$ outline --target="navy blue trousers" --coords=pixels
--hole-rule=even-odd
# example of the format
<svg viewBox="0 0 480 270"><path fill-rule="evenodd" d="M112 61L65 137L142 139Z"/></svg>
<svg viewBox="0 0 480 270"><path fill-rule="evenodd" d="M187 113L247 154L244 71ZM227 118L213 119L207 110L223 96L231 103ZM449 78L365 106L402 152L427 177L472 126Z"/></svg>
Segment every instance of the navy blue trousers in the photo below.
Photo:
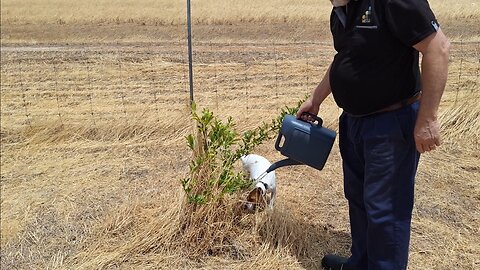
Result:
<svg viewBox="0 0 480 270"><path fill-rule="evenodd" d="M344 183L345 196L348 201L352 240L351 253L348 263L348 269L363 270L403 270L407 267L410 236L412 210L414 201L414 180L420 155L416 149L413 134L419 104L418 102L394 111L363 117L356 117L343 112L340 118L339 137L340 149L343 161Z"/></svg>

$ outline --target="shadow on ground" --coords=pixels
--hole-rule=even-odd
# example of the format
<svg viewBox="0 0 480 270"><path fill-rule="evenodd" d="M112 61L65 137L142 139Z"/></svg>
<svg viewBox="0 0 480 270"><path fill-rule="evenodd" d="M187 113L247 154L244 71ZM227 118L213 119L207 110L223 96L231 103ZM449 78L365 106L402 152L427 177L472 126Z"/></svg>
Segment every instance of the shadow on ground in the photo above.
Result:
<svg viewBox="0 0 480 270"><path fill-rule="evenodd" d="M282 247L287 247L292 255L296 256L302 267L308 270L321 269L320 265L322 257L326 254L332 253L344 256L348 256L351 242L351 238L348 232L338 230L328 224L322 223L315 224L301 218L289 215L287 211L279 210L275 210L269 221L265 222L262 228L260 228L260 235L263 242L274 248Z"/></svg>

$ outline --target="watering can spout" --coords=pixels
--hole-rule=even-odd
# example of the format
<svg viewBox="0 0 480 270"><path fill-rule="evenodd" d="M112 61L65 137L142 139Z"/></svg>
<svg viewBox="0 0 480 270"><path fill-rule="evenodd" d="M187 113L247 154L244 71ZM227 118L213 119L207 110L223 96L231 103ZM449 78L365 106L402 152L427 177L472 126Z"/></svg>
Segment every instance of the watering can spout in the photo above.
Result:
<svg viewBox="0 0 480 270"><path fill-rule="evenodd" d="M286 158L286 159L281 160L274 163L268 168L266 172L267 174L281 167L295 165L301 165L302 163L297 161L290 158Z"/></svg>
<svg viewBox="0 0 480 270"><path fill-rule="evenodd" d="M318 123L316 124L298 119L293 115L286 115L283 120L281 128L274 147L284 156L288 157L274 163L262 174L257 178L258 181L269 173L281 167L295 165L307 165L316 169L322 170L333 145L336 135L335 131L322 127L323 120L315 115L307 113Z"/></svg>

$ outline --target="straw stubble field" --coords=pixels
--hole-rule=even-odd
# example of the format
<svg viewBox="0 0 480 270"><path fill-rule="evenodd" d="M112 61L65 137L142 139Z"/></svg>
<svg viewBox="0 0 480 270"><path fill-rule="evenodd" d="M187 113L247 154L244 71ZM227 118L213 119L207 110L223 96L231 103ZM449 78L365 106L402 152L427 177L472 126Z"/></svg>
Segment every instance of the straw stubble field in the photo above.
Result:
<svg viewBox="0 0 480 270"><path fill-rule="evenodd" d="M185 29L178 18L136 35L131 30L137 28L135 19L127 20L132 14L162 21L161 17L144 10L121 15L125 20L110 21L111 13L91 13L92 22L83 16L49 16L28 12L28 1L21 2L24 11L10 1L2 1L1 102L1 266L6 269L56 268L61 269L131 268L140 269L318 269L321 256L329 251L348 255L349 242L348 211L343 195L340 158L336 144L325 169L320 172L303 166L283 168L278 171L278 203L275 212L245 216L240 223L243 232L229 244L231 253L192 255L175 235L181 217L183 196L179 181L187 174L190 155L184 137L194 130L189 116L186 53L185 42L178 42L181 35L169 33ZM308 21L309 13L300 11L282 20L273 11L257 13L251 10L240 16L199 20L194 44L195 76L195 98L200 108L208 108L223 119L231 115L240 131L248 130L274 117L284 105L292 106L315 86L334 54L326 27L319 27L321 18L308 23L300 33L297 22ZM417 182L409 269L476 269L480 266L479 205L480 201L479 134L479 57L478 30L471 29L468 39L452 27L449 33L453 38L448 85L441 106L443 145L439 150L422 156ZM330 98L322 107L321 114L329 128L336 129L340 111ZM440 10L446 21L478 19L478 10L460 14ZM255 151L273 160L281 159L270 140ZM89 23L98 23L126 34L116 43L117 34L105 33L105 40ZM54 29L69 29L68 33L60 31L42 39L41 24L56 20ZM287 10L288 4L279 0L280 10ZM143 42L150 34L161 39ZM304 1L298 5L308 9L311 3ZM467 11L467 2L456 1ZM320 34L316 37L308 32L310 28ZM436 1L439 10L445 2ZM261 18L257 14L275 14ZM31 36L40 38L32 44Z"/></svg>

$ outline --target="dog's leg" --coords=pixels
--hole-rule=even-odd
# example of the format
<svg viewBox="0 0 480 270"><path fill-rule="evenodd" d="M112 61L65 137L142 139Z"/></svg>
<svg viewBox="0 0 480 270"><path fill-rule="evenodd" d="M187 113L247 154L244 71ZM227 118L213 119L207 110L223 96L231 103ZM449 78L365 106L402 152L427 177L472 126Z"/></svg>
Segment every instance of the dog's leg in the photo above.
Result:
<svg viewBox="0 0 480 270"><path fill-rule="evenodd" d="M276 187L274 187L273 189L272 187L271 194L271 198L269 204L270 209L273 210L274 204L275 204L276 192Z"/></svg>

